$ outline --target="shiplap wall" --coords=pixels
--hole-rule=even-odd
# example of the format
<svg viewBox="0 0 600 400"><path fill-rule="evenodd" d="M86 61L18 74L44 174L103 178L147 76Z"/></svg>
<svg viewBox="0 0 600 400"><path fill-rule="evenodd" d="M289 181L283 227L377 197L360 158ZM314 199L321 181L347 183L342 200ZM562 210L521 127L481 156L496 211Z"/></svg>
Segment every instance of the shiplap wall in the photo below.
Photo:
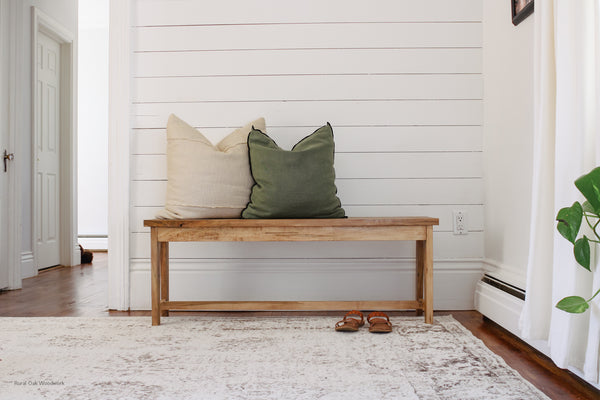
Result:
<svg viewBox="0 0 600 400"><path fill-rule="evenodd" d="M355 0L255 1L134 0L131 32L132 64L131 228L131 309L148 309L150 304L149 231L143 227L142 219L151 218L164 205L166 185L166 120L173 112L216 142L235 128L258 117L266 117L267 133L286 149L329 120L335 130L337 191L348 216L395 216L426 215L440 218L440 226L435 228L435 308L440 309L472 308L474 288L481 273L483 245L481 0L376 0L367 2ZM414 244L380 242L328 243L176 243L171 245L171 290L173 300L276 300L403 299L414 295ZM468 211L469 234L460 237L452 234L452 210Z"/></svg>

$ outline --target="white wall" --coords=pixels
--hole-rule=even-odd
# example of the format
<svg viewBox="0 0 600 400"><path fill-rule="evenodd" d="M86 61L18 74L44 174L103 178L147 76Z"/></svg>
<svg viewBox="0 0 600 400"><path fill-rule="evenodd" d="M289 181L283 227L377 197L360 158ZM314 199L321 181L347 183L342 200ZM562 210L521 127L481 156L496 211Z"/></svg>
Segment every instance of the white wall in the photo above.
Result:
<svg viewBox="0 0 600 400"><path fill-rule="evenodd" d="M79 243L86 249L107 249L108 221L108 63L108 0L79 0L79 79L78 159L78 219Z"/></svg>
<svg viewBox="0 0 600 400"><path fill-rule="evenodd" d="M31 91L32 74L31 69L31 6L35 6L47 15L58 22L73 35L76 44L77 38L77 0L23 0L13 2L18 5L17 18L21 21L17 39L17 56L22 67L18 74L17 85L16 122L17 132L20 132L18 148L15 152L15 157L21 176L21 191L22 197L21 222L22 231L21 240L22 262L21 268L23 278L37 274L33 265L33 253L34 249L32 229L32 143L31 104L32 100ZM74 73L77 77L77 69Z"/></svg>
<svg viewBox="0 0 600 400"><path fill-rule="evenodd" d="M528 257L533 147L533 36L534 20L533 15L516 26L512 25L509 3L495 0L483 0L483 19L484 145L485 253L484 267L487 274L524 290ZM515 334L519 335L518 323L523 301L489 285L479 282L475 296L476 309Z"/></svg>
<svg viewBox="0 0 600 400"><path fill-rule="evenodd" d="M511 284L524 289L526 280L526 267L528 255L533 149L533 16L529 17L517 26L512 25L510 8L507 4L493 0L484 0L483 13L484 131L485 242L485 256L488 262L489 273Z"/></svg>
<svg viewBox="0 0 600 400"><path fill-rule="evenodd" d="M349 0L289 2L228 0L219 2L139 0L132 2L132 55L131 226L130 231L131 309L150 308L149 231L141 224L164 205L166 185L165 124L172 111L216 141L234 128L260 116L266 117L268 133L286 149L327 121L333 125L336 142L336 168L339 196L349 216L427 215L441 218L435 230L435 309L471 309L475 285L481 274L481 260L484 256L482 154L483 95L482 88L482 6L480 0L428 1L388 0L369 2ZM172 300L267 300L406 299L414 294L414 243L257 243L171 244ZM452 210L467 210L469 217L469 235L452 235Z"/></svg>

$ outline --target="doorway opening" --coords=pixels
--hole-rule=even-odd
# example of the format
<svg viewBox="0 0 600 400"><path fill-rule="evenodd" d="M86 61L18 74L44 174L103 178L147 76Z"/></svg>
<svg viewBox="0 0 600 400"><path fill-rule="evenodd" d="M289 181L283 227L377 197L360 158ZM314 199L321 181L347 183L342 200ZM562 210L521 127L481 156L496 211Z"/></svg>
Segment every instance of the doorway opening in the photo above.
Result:
<svg viewBox="0 0 600 400"><path fill-rule="evenodd" d="M78 242L85 249L94 252L105 252L108 248L108 107L109 65L108 60L109 44L109 0L80 0L78 11L78 205Z"/></svg>

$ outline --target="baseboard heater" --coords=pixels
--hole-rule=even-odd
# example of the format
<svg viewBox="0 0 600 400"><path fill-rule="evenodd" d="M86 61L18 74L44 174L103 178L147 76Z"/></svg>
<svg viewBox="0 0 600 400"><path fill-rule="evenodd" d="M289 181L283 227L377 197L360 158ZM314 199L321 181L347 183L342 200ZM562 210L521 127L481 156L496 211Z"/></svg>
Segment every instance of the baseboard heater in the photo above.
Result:
<svg viewBox="0 0 600 400"><path fill-rule="evenodd" d="M522 289L486 274L485 273L481 281L502 291L522 300L525 300L526 292Z"/></svg>

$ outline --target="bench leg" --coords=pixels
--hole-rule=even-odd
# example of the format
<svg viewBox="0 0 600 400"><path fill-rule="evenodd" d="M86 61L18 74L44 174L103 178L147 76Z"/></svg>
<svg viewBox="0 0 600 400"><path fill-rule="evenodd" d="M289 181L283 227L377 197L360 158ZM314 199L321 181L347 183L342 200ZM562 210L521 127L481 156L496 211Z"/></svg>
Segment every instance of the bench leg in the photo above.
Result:
<svg viewBox="0 0 600 400"><path fill-rule="evenodd" d="M424 255L424 301L425 323L432 324L433 322L433 227L428 225L427 229L426 240L424 244L425 248Z"/></svg>
<svg viewBox="0 0 600 400"><path fill-rule="evenodd" d="M159 242L160 250L160 285L161 301L169 301L169 242ZM169 309L165 310L161 310L161 316L169 316Z"/></svg>
<svg viewBox="0 0 600 400"><path fill-rule="evenodd" d="M151 285L152 307L152 326L160 325L160 285L161 287L160 278L160 252L158 240L158 232L157 228L151 227Z"/></svg>
<svg viewBox="0 0 600 400"><path fill-rule="evenodd" d="M415 299L421 304L423 304L423 291L424 283L423 279L424 271L424 262L425 242L417 240L416 243L416 275L415 279L416 283L415 289L416 291L416 295ZM416 309L416 315L419 316L423 315L423 309Z"/></svg>

